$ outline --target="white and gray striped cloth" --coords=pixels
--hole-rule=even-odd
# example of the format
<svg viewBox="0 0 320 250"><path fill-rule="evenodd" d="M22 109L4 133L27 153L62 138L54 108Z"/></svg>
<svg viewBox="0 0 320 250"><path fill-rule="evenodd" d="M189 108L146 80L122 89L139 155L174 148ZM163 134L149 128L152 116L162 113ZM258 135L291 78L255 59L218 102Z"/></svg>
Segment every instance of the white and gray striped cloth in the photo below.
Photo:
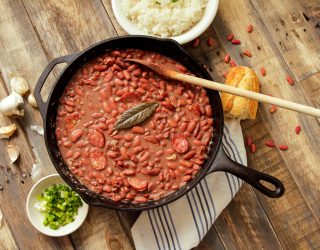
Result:
<svg viewBox="0 0 320 250"><path fill-rule="evenodd" d="M228 204L238 191L242 184L242 180L230 174L223 172L215 172L206 176L196 187L183 197L174 202L162 207L142 212L135 223L132 228L132 233L135 244L137 250L151 250L156 249L163 250L172 249L176 250L183 249L190 249L197 246L204 237L214 222L222 211ZM223 139L223 144L225 152L234 160L246 166L247 162L246 154L241 127L238 120L227 120L226 118L225 123Z"/></svg>

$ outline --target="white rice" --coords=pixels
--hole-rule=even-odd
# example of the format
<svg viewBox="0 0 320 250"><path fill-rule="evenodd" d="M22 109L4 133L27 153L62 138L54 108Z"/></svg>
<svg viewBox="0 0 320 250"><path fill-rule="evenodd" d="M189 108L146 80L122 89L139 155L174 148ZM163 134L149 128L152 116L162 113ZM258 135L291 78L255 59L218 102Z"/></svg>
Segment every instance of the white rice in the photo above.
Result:
<svg viewBox="0 0 320 250"><path fill-rule="evenodd" d="M192 27L201 19L205 11L208 0L176 0L174 3L174 0L122 0L122 10L127 18L137 25L139 29L140 29L147 34L163 37L170 37L179 35L190 29Z"/></svg>

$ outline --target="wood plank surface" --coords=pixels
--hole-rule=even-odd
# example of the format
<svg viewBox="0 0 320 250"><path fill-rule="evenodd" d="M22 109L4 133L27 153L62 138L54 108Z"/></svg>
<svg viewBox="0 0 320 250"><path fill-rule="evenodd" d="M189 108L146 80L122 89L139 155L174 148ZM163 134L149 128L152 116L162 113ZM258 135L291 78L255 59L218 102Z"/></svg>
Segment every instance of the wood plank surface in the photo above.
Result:
<svg viewBox="0 0 320 250"><path fill-rule="evenodd" d="M269 114L270 105L260 105L256 121L242 121L244 136L252 136L258 151L253 155L248 148L248 165L252 168L273 175L282 180L286 188L284 196L279 199L270 199L245 184L217 220L197 249L320 249L320 189L318 188L320 179L320 120L280 109L274 114ZM190 44L183 46L207 67L215 80L224 81L223 73L231 67L222 60L227 53L240 65L252 67L258 74L263 93L314 106L320 108L320 10L319 0L288 0L278 1L248 0L242 1L220 1L218 13L212 25L200 38L200 46L195 48ZM17 73L27 79L32 90L40 74L49 61L56 57L80 51L95 43L113 36L126 34L114 18L110 0L95 0L91 1L79 0L38 1L26 0L4 0L0 5L0 99L9 93L9 72ZM11 140L0 140L0 183L4 188L0 193L0 211L3 215L2 225L0 222L0 249L134 249L130 228L137 218L138 213L123 213L101 208L90 208L89 216L81 228L70 236L56 239L44 236L36 231L27 220L25 209L15 210L16 203L24 205L27 194L33 183L31 177L23 178L23 173L29 174L35 160L39 161L43 175L55 172L45 147L43 138L30 130L30 124L42 125L42 120L38 110L26 105L26 115L21 119L13 119L0 116L0 126L16 123L18 127L16 135ZM22 150L19 162L9 166L5 148L8 143L14 143ZM289 146L288 152L266 147L264 142L270 138L277 144L283 143ZM52 86L52 82L63 66L59 66L53 71L52 78L45 86L43 95L47 96ZM232 32L241 41L241 45L236 46L227 41L226 36ZM286 81L286 75L291 75L296 83L291 87ZM259 73L260 66L266 67L267 75L263 78ZM251 50L253 57L249 58L242 55L244 49ZM294 129L298 123L303 128L299 136L295 134ZM245 29L249 23L254 25L254 31L249 34ZM214 44L208 47L207 42L208 37L213 38ZM31 245L30 241L39 243Z"/></svg>
<svg viewBox="0 0 320 250"><path fill-rule="evenodd" d="M102 5L99 1L70 1L66 2L52 1L38 1L36 5L33 1L24 0L24 3L29 15L30 19L42 42L44 51L50 59L64 55L74 53L82 50L97 42L116 35L112 25ZM72 236L74 243L77 248L88 249L98 249L102 245L109 249L119 249L120 245L122 249L132 249L131 245L128 239L124 233L119 233L122 229L115 212L111 210L95 208L91 208L90 213L93 215L89 217L90 223L76 231ZM46 87L50 89L51 85Z"/></svg>

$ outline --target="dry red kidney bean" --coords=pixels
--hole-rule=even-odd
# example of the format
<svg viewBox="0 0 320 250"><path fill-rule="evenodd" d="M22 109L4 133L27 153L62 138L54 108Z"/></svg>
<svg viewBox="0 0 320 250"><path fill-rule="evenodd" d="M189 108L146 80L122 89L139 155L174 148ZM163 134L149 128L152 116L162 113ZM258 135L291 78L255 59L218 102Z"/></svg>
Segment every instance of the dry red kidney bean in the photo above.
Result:
<svg viewBox="0 0 320 250"><path fill-rule="evenodd" d="M260 68L260 74L263 76L267 75L266 74L266 70L263 66L261 67Z"/></svg>
<svg viewBox="0 0 320 250"><path fill-rule="evenodd" d="M279 149L283 151L286 151L288 148L289 147L283 144L282 144L278 146Z"/></svg>
<svg viewBox="0 0 320 250"><path fill-rule="evenodd" d="M274 105L272 105L270 109L270 113L272 113L272 114L276 112L277 111L277 107Z"/></svg>
<svg viewBox="0 0 320 250"><path fill-rule="evenodd" d="M193 40L192 45L194 47L198 47L200 43L200 39L198 38L197 38Z"/></svg>
<svg viewBox="0 0 320 250"><path fill-rule="evenodd" d="M290 85L294 85L294 81L292 77L288 75L287 77L286 75L286 79L287 81Z"/></svg>
<svg viewBox="0 0 320 250"><path fill-rule="evenodd" d="M241 44L241 41L237 39L233 39L235 40L232 40L232 44L237 45Z"/></svg>
<svg viewBox="0 0 320 250"><path fill-rule="evenodd" d="M243 54L248 57L252 57L252 53L250 51L246 50L245 51L244 49Z"/></svg>
<svg viewBox="0 0 320 250"><path fill-rule="evenodd" d="M274 148L272 147L275 147L275 145L272 140L267 140L265 144L266 144L266 146Z"/></svg>
<svg viewBox="0 0 320 250"><path fill-rule="evenodd" d="M227 38L228 41L232 41L234 37L234 34L229 34Z"/></svg>
<svg viewBox="0 0 320 250"><path fill-rule="evenodd" d="M298 134L299 134L301 130L301 126L299 125L297 125L295 129L295 133Z"/></svg>
<svg viewBox="0 0 320 250"><path fill-rule="evenodd" d="M247 32L250 33L253 31L253 25L251 24L250 23L247 27Z"/></svg>
<svg viewBox="0 0 320 250"><path fill-rule="evenodd" d="M251 146L253 141L252 142L252 138L253 137L249 136L247 138L247 146Z"/></svg>
<svg viewBox="0 0 320 250"><path fill-rule="evenodd" d="M257 144L253 143L251 145L251 152L254 153L256 152L256 145Z"/></svg>
<svg viewBox="0 0 320 250"><path fill-rule="evenodd" d="M236 61L231 60L230 63L231 67L236 67L238 65L234 62Z"/></svg>
<svg viewBox="0 0 320 250"><path fill-rule="evenodd" d="M227 54L224 59L225 63L229 63L230 61L230 56L231 55Z"/></svg>

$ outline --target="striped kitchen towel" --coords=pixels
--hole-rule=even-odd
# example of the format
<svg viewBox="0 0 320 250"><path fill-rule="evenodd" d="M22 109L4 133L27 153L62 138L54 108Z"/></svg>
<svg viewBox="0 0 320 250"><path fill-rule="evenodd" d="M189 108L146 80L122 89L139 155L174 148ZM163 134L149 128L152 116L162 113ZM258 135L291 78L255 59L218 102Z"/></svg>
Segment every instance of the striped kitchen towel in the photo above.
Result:
<svg viewBox="0 0 320 250"><path fill-rule="evenodd" d="M238 191L242 184L242 180L230 174L223 172L214 172L205 177L199 184L186 195L170 204L162 207L142 212L135 223L132 228L132 233L135 245L137 250L150 250L157 249L161 250L174 249L190 249L197 246L204 237L214 222L222 211L228 204ZM225 123L223 139L223 146L226 153L234 160L246 166L247 162L246 154L240 122L237 120L227 120L226 118Z"/></svg>

